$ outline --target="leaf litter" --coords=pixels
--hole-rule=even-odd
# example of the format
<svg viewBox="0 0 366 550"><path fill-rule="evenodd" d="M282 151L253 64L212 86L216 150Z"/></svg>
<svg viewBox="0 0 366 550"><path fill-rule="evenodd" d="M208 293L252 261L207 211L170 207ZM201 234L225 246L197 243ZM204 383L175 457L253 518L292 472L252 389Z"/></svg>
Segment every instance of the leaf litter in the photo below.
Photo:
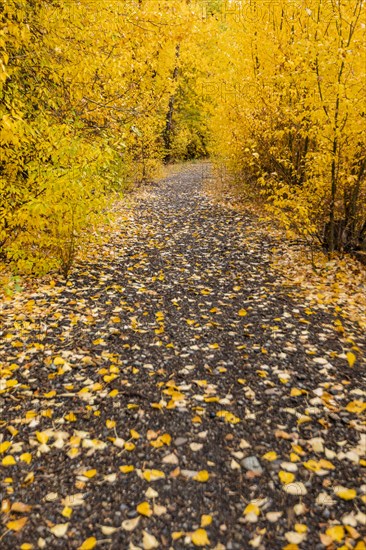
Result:
<svg viewBox="0 0 366 550"><path fill-rule="evenodd" d="M1 307L0 457L1 465L1 548L93 548L97 546L132 549L201 547L232 550L263 548L295 550L299 548L364 548L366 512L365 335L361 326L327 301L305 300L297 284L284 284L272 262L273 236L264 237L255 216L215 204L201 189L211 176L209 164L190 165L159 183L154 190L134 199L131 209L121 205L120 219L101 250L76 268L67 283L55 279L5 301Z"/></svg>

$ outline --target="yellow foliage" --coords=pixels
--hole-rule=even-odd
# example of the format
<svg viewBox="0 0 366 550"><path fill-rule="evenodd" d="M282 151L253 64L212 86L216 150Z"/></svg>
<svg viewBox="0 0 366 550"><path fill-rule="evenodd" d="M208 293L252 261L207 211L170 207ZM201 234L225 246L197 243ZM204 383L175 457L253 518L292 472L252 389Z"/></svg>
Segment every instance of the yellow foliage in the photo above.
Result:
<svg viewBox="0 0 366 550"><path fill-rule="evenodd" d="M341 1L334 3L317 0L311 3L311 10L307 1L280 0L276 2L241 2L242 16L231 19L223 33L215 64L206 83L206 92L211 97L213 114L210 124L212 138L211 151L216 159L217 175L257 200L260 194L268 209L285 227L297 229L306 239L320 241L330 250L354 247L363 243L365 236L366 210L366 150L364 136L366 121L364 114L363 85L366 76L364 31L366 15L361 0Z"/></svg>

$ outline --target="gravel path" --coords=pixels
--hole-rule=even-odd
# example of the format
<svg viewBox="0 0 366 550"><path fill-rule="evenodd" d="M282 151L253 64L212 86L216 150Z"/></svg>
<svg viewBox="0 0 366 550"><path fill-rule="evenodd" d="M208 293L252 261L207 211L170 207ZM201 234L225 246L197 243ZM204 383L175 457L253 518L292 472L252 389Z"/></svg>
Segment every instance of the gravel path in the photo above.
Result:
<svg viewBox="0 0 366 550"><path fill-rule="evenodd" d="M191 165L159 184L151 195L138 201L125 233L114 243L114 258L96 254L96 261L77 267L68 283L45 286L32 295L21 294L3 306L0 339L1 368L0 425L2 524L1 549L59 548L174 549L205 547L219 550L270 549L364 548L366 495L365 466L365 336L342 318L341 312L328 305L309 308L298 290L283 285L271 267L271 240L262 238L254 219L212 203L201 191L202 182L210 177L209 164Z"/></svg>

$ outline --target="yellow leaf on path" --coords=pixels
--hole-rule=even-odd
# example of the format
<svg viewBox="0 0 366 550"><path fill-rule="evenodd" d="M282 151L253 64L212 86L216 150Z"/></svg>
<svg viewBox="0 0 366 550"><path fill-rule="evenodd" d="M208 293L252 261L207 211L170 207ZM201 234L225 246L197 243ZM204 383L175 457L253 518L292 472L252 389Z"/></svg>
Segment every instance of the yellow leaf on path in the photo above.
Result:
<svg viewBox="0 0 366 550"><path fill-rule="evenodd" d="M2 460L2 465L5 466L11 466L16 464L16 462L13 456L11 455L6 455Z"/></svg>
<svg viewBox="0 0 366 550"><path fill-rule="evenodd" d="M295 453L290 453L290 458L291 462L297 462L301 460L299 456Z"/></svg>
<svg viewBox="0 0 366 550"><path fill-rule="evenodd" d="M162 434L159 439L166 445L170 445L171 441L171 437L170 434L166 433Z"/></svg>
<svg viewBox="0 0 366 550"><path fill-rule="evenodd" d="M70 518L73 512L73 509L71 507L67 506L65 506L62 511L61 513L64 517L69 518Z"/></svg>
<svg viewBox="0 0 366 550"><path fill-rule="evenodd" d="M207 470L200 470L193 478L193 480L200 482L207 482L209 478L209 474Z"/></svg>
<svg viewBox="0 0 366 550"><path fill-rule="evenodd" d="M303 391L297 388L292 388L290 394L291 397L295 397L299 396L303 394Z"/></svg>
<svg viewBox="0 0 366 550"><path fill-rule="evenodd" d="M355 498L357 494L356 490L343 487L336 487L334 490L336 496L344 500L351 500Z"/></svg>
<svg viewBox="0 0 366 550"><path fill-rule="evenodd" d="M316 472L322 469L320 465L316 460L312 459L309 460L303 463L303 466L307 469L311 471Z"/></svg>
<svg viewBox="0 0 366 550"><path fill-rule="evenodd" d="M203 528L210 525L212 522L212 516L210 515L205 515L205 514L201 516L201 527Z"/></svg>
<svg viewBox="0 0 366 550"><path fill-rule="evenodd" d="M132 465L124 465L119 467L120 471L124 474L130 473L130 472L134 471L135 467Z"/></svg>
<svg viewBox="0 0 366 550"><path fill-rule="evenodd" d="M218 417L220 417L225 419L225 422L227 422L231 424L236 424L240 422L240 418L237 417L232 413L226 410L221 410L216 413L217 418Z"/></svg>
<svg viewBox="0 0 366 550"><path fill-rule="evenodd" d="M149 503L145 501L139 504L136 509L138 513L144 516L149 517L151 516L153 512L152 511Z"/></svg>
<svg viewBox="0 0 366 550"><path fill-rule="evenodd" d="M191 534L191 540L194 545L200 547L202 547L210 544L210 542L208 538L207 533L204 529L200 528L195 531Z"/></svg>
<svg viewBox="0 0 366 550"><path fill-rule="evenodd" d="M95 340L91 343L95 346L99 345L104 343L104 340L101 338Z"/></svg>
<svg viewBox="0 0 366 550"><path fill-rule="evenodd" d="M5 441L1 443L0 444L0 454L4 453L5 452L11 447L12 443L9 441Z"/></svg>
<svg viewBox="0 0 366 550"><path fill-rule="evenodd" d="M20 550L32 550L34 548L32 544L30 543L24 543L20 546Z"/></svg>
<svg viewBox="0 0 366 550"><path fill-rule="evenodd" d="M362 414L366 409L366 403L358 400L354 401L353 401L347 404L346 409L349 412L357 414Z"/></svg>
<svg viewBox="0 0 366 550"><path fill-rule="evenodd" d="M320 459L319 462L319 466L324 469L329 470L334 470L335 468L335 466L329 461L325 459Z"/></svg>
<svg viewBox="0 0 366 550"><path fill-rule="evenodd" d="M79 550L93 550L95 547L97 543L97 541L95 537L88 537L90 538L86 539L78 549Z"/></svg>
<svg viewBox="0 0 366 550"><path fill-rule="evenodd" d="M94 477L97 473L97 470L95 469L92 469L85 471L80 474L90 479Z"/></svg>
<svg viewBox="0 0 366 550"><path fill-rule="evenodd" d="M40 444L47 444L48 440L49 440L49 435L44 432L42 432L36 431L36 435L37 439Z"/></svg>
<svg viewBox="0 0 366 550"><path fill-rule="evenodd" d="M295 478L295 476L293 473L282 471L281 470L278 474L279 477L281 482L284 484L288 484L293 482Z"/></svg>
<svg viewBox="0 0 366 550"><path fill-rule="evenodd" d="M246 515L252 513L254 513L257 517L258 515L259 517L260 511L259 507L255 504L253 503L249 503L246 507L243 513Z"/></svg>
<svg viewBox="0 0 366 550"><path fill-rule="evenodd" d="M135 444L131 442L126 442L124 446L125 449L130 452L134 450L135 448Z"/></svg>
<svg viewBox="0 0 366 550"><path fill-rule="evenodd" d="M270 451L266 453L261 457L265 460L269 461L273 461L277 459L277 453L274 451Z"/></svg>
<svg viewBox="0 0 366 550"><path fill-rule="evenodd" d="M145 470L142 474L145 480L149 482L158 480L159 479L165 478L165 473L161 471L153 469L151 470Z"/></svg>
<svg viewBox="0 0 366 550"><path fill-rule="evenodd" d="M341 542L343 539L345 535L344 527L340 525L336 525L336 526L331 527L326 530L326 535L330 537L332 541Z"/></svg>
<svg viewBox="0 0 366 550"><path fill-rule="evenodd" d="M55 358L53 362L55 364L53 365L60 366L65 364L65 360L62 357L58 356L56 357Z"/></svg>
<svg viewBox="0 0 366 550"><path fill-rule="evenodd" d="M44 398L49 399L53 398L56 394L56 391L53 390L49 392L44 394L43 395Z"/></svg>
<svg viewBox="0 0 366 550"><path fill-rule="evenodd" d="M244 309L240 309L238 313L239 316L243 317L247 315L247 311Z"/></svg>
<svg viewBox="0 0 366 550"><path fill-rule="evenodd" d="M7 529L17 532L18 532L24 527L28 520L28 517L24 517L17 520L11 521L6 524Z"/></svg>
<svg viewBox="0 0 366 550"><path fill-rule="evenodd" d="M353 367L356 361L356 357L354 353L350 352L347 352L346 355L348 363L351 368Z"/></svg>
<svg viewBox="0 0 366 550"><path fill-rule="evenodd" d="M116 426L116 422L113 420L107 419L106 422L106 426L108 429L112 429Z"/></svg>
<svg viewBox="0 0 366 550"><path fill-rule="evenodd" d="M140 437L140 435L136 430L132 429L131 428L130 433L131 437L134 439L139 439Z"/></svg>

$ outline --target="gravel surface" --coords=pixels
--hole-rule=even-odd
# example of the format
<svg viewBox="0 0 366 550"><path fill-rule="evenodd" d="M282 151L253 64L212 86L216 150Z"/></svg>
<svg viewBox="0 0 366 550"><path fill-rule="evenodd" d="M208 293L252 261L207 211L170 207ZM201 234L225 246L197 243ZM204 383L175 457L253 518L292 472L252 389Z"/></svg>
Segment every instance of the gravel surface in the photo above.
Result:
<svg viewBox="0 0 366 550"><path fill-rule="evenodd" d="M92 259L75 269L67 284L57 280L29 295L24 292L2 306L0 348L1 359L0 426L2 523L1 550L40 548L175 549L202 547L220 550L353 548L363 550L366 518L365 335L331 306L309 308L298 289L284 286L271 265L272 240L256 229L256 218L214 204L201 190L211 176L208 163L190 165L158 184L151 193L139 199L121 233Z"/></svg>

